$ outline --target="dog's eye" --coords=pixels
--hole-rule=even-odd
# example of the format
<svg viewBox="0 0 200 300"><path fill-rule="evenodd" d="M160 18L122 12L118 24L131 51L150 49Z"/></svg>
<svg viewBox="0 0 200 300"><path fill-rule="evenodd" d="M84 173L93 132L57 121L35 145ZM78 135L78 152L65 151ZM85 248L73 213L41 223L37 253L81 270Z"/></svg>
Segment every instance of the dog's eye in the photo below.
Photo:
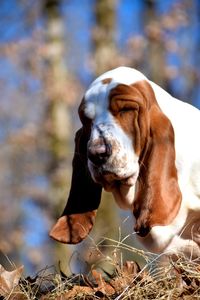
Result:
<svg viewBox="0 0 200 300"><path fill-rule="evenodd" d="M134 110L134 108L132 107L124 107L120 109L119 110L119 114L122 115L130 112Z"/></svg>
<svg viewBox="0 0 200 300"><path fill-rule="evenodd" d="M129 112L133 110L133 108L129 107L124 107L119 110L120 113L124 113Z"/></svg>

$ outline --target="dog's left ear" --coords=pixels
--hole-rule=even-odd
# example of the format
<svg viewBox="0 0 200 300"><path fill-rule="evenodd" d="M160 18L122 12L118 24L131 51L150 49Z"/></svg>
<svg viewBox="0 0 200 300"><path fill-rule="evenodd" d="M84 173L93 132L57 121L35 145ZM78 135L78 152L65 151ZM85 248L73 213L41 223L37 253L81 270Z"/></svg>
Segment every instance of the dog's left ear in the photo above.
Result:
<svg viewBox="0 0 200 300"><path fill-rule="evenodd" d="M134 202L134 208L133 212L136 219L135 231L141 236L144 236L148 234L152 227L169 225L175 218L180 208L182 197L178 182L178 178L175 160L176 156L175 149L175 144L174 131L171 122L161 110L156 99L152 88L147 82L143 82L139 87L143 97L146 101L146 105L147 109L145 118L142 119L149 124L140 127L146 128L145 145L140 157L140 172L136 192L136 196Z"/></svg>
<svg viewBox="0 0 200 300"><path fill-rule="evenodd" d="M88 138L86 130L82 127L76 134L75 141L75 150L72 164L73 168L71 186L70 192L67 204L61 216L51 230L49 235L54 239L60 242L64 243L75 244L80 242L86 238L93 226L95 219L97 209L100 203L102 187L98 184L94 182L91 176L87 166L87 146Z"/></svg>

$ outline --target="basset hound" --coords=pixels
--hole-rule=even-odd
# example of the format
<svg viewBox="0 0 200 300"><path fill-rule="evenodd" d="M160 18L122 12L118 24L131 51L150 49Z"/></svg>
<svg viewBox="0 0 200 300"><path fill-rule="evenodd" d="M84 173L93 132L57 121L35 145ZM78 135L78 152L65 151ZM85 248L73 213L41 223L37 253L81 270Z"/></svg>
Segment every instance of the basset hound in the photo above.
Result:
<svg viewBox="0 0 200 300"><path fill-rule="evenodd" d="M123 209L132 210L135 222L134 229L139 239L148 250L156 253L169 252L182 252L200 256L200 134L200 111L196 108L173 97L138 71L127 67L120 67L105 73L96 79L88 88L79 107L79 116L83 127L76 132L71 187L67 204L61 216L50 232L50 236L59 242L75 244L85 239L93 226L97 210L100 203L102 188L112 193L118 205Z"/></svg>

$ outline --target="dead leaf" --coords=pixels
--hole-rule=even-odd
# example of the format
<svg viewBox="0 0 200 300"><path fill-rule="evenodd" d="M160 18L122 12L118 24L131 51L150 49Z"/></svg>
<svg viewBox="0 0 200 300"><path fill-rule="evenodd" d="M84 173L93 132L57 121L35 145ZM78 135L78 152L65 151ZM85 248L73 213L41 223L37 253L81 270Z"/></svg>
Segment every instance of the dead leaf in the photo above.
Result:
<svg viewBox="0 0 200 300"><path fill-rule="evenodd" d="M64 292L60 295L54 295L52 299L57 300L63 300L80 299L88 299L89 296L91 300L92 299L93 299L94 292L92 288L84 286L82 286L74 285L73 288ZM48 293L48 294L41 297L40 300L49 300L52 296L52 294Z"/></svg>
<svg viewBox="0 0 200 300"><path fill-rule="evenodd" d="M111 295L115 293L115 291L113 287L107 282L106 282L102 276L103 275L95 270L92 270L92 275L98 286L99 287L94 288L95 293L96 292L100 292L99 291L103 293L104 294Z"/></svg>
<svg viewBox="0 0 200 300"><path fill-rule="evenodd" d="M75 299L73 298L85 299L85 297L89 296L93 296L94 294L93 290L91 289L93 288L88 287L74 286L71 290L67 292L63 295L64 297L65 298L61 298L57 300L62 300L62 299L66 300Z"/></svg>
<svg viewBox="0 0 200 300"><path fill-rule="evenodd" d="M2 265L0 265L0 295L5 297L11 293L18 284L20 279L23 272L24 267L22 266L12 271L6 271Z"/></svg>

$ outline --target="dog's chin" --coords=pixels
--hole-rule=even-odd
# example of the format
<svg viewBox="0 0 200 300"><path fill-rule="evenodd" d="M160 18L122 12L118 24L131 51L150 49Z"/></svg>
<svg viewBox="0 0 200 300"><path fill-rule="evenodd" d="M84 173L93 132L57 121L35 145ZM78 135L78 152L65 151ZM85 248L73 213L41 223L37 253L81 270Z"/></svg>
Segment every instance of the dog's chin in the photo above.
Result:
<svg viewBox="0 0 200 300"><path fill-rule="evenodd" d="M133 186L135 185L136 181L135 177L136 176L132 175L126 178L119 179L111 181L106 181L104 185L104 189L107 191L112 192L115 190L120 190L122 188L126 188L127 190Z"/></svg>
<svg viewBox="0 0 200 300"><path fill-rule="evenodd" d="M114 173L108 172L104 172L106 173L98 174L100 173L92 174L93 179L98 183L101 184L106 191L111 192L114 190L118 189L123 186L124 187L128 188L127 189L135 185L135 184L137 180L137 174L133 174L126 176L121 176Z"/></svg>
<svg viewBox="0 0 200 300"><path fill-rule="evenodd" d="M132 173L131 175L127 174L122 176L118 174L110 172L98 173L100 172L92 173L90 169L93 180L101 185L106 190L104 191L110 192L112 193L116 202L121 209L129 210L132 209L132 204L133 204L136 186L136 184L138 177L138 172Z"/></svg>

